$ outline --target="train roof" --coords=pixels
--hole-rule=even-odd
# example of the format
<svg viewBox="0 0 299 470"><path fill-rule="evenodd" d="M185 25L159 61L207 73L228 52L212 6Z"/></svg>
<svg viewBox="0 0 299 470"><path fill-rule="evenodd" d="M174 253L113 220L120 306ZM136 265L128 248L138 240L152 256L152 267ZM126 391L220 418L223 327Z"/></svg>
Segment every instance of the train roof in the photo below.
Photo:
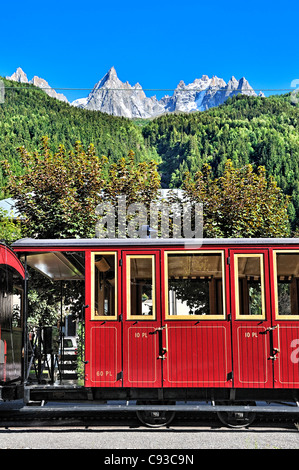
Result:
<svg viewBox="0 0 299 470"><path fill-rule="evenodd" d="M124 248L128 249L137 248L180 247L183 249L195 249L207 246L221 247L226 246L234 247L263 246L282 246L299 245L299 239L293 238L242 238L210 239L206 238L202 239L196 238L189 239L183 238L178 239L144 238L128 238L124 239L118 238L110 239L106 238L74 239L38 239L27 238L16 241L13 245L14 251L18 252L22 261L26 261L27 264L47 277L52 280L83 280L85 277L85 272L84 261L79 253L91 249Z"/></svg>
<svg viewBox="0 0 299 470"><path fill-rule="evenodd" d="M70 239L42 239L24 238L13 243L13 248L19 251L29 248L48 248L50 249L55 247L60 248L85 248L108 247L125 246L123 247L142 246L146 247L155 246L191 246L222 245L265 245L269 246L274 245L299 245L299 238L201 238L190 238L192 239L182 238L177 239L169 238L165 239L157 238L91 238L80 239L78 238Z"/></svg>

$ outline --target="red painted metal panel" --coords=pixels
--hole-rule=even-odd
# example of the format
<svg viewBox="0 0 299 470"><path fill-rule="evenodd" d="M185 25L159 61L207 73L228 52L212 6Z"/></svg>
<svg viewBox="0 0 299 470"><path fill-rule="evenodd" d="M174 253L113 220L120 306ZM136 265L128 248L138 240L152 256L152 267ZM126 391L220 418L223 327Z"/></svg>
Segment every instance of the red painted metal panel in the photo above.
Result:
<svg viewBox="0 0 299 470"><path fill-rule="evenodd" d="M7 342L5 339L5 332L2 333L1 328L1 324L0 327L0 381L6 382L6 371L7 353Z"/></svg>
<svg viewBox="0 0 299 470"><path fill-rule="evenodd" d="M276 316L276 279L277 273L274 268L274 257L278 254L288 253L292 257L292 249L298 256L299 246L295 246L289 247L285 246L280 248L270 249L270 268L271 290L271 299L272 321L273 326L272 335L273 349L272 354L274 366L274 388L291 388L299 389L299 319L294 319L290 316L285 320L282 315ZM297 312L292 312L299 316L298 308L299 294L297 291ZM298 275L298 266L297 273Z"/></svg>
<svg viewBox="0 0 299 470"><path fill-rule="evenodd" d="M127 342L127 344L124 348L124 354L127 356L125 362L127 367L125 371L124 378L125 383L129 386L135 386L150 387L161 386L161 360L157 358L159 355L158 334L154 325L139 325L139 323L136 325L129 325L124 329Z"/></svg>
<svg viewBox="0 0 299 470"><path fill-rule="evenodd" d="M90 362L92 366L90 370L90 386L115 387L121 386L121 344L120 329L114 324L110 323L107 325L91 326L89 335L90 349Z"/></svg>
<svg viewBox="0 0 299 470"><path fill-rule="evenodd" d="M122 327L118 315L116 320L110 320L107 316L107 321L103 320L91 320L91 292L93 284L91 265L91 252L86 250L85 259L85 301L88 306L85 312L85 358L86 362L85 371L85 386L94 387L122 387L122 381L121 376L122 368ZM120 282L118 282L118 298L120 298ZM118 274L118 279L120 279L120 268L117 266ZM107 250L96 250L99 251L105 251L110 252Z"/></svg>
<svg viewBox="0 0 299 470"><path fill-rule="evenodd" d="M124 251L122 259L123 282L122 298L123 328L123 383L124 387L162 387L162 368L161 364L162 360L159 356L161 317L160 294L160 253L157 251L140 251ZM127 283L129 279L127 275L128 256L139 255L154 255L155 263L155 319L146 319L146 316L140 315L140 319L135 316L134 319L130 319L130 315L127 309Z"/></svg>
<svg viewBox="0 0 299 470"><path fill-rule="evenodd" d="M270 341L271 316L270 305L269 274L268 250L251 250L246 248L242 250L230 250L231 268L231 273L230 277L231 281L232 315L232 344L234 371L234 387L239 388L273 388L273 366L270 358L271 354ZM258 255L263 255L264 273L265 318L256 320L253 314L252 318L242 318L242 316L237 316L236 293L235 288L235 265L236 261L235 256L239 254Z"/></svg>
<svg viewBox="0 0 299 470"><path fill-rule="evenodd" d="M187 322L174 321L167 324L167 352L163 363L164 369L164 386L171 387L231 387L231 373L230 336L230 328L227 322Z"/></svg>
<svg viewBox="0 0 299 470"><path fill-rule="evenodd" d="M5 265L11 266L13 268L24 278L25 274L24 273L24 268L23 266L15 254L7 247L3 245L0 245L0 264Z"/></svg>
<svg viewBox="0 0 299 470"><path fill-rule="evenodd" d="M267 365L272 363L269 360L270 353L269 336L266 330L266 327L261 325L244 323L241 324L234 322L234 338L235 342L234 346L234 362L235 366L234 370L235 384L240 387L264 387L272 386L272 377L271 368Z"/></svg>
<svg viewBox="0 0 299 470"><path fill-rule="evenodd" d="M277 347L278 353L274 362L275 384L275 388L299 388L299 322L280 322L278 329L273 332L274 340Z"/></svg>

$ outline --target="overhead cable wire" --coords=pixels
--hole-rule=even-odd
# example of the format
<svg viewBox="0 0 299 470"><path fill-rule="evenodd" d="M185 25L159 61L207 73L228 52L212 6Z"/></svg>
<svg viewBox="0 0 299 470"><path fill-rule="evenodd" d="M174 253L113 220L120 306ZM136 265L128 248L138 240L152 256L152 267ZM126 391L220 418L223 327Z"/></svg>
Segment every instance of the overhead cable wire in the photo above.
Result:
<svg viewBox="0 0 299 470"><path fill-rule="evenodd" d="M197 91L199 92L210 89L225 89L225 87L208 87L203 89L195 88L179 88L181 89L173 88L168 89L164 88L159 89L149 88L136 88L132 87L131 89L123 88L100 88L96 89L92 88L76 88L54 87L40 87L33 85L36 88L43 90L49 90L72 91L93 91L91 90L100 91L124 91L128 92L137 91L150 91L159 92L182 91L189 92L193 91ZM263 88L251 88L233 89L230 91L261 91L265 92L276 91L296 91L298 89L294 88L265 89ZM21 88L29 90L34 88L21 85L17 87L19 89ZM17 89L14 87L5 85L5 89Z"/></svg>

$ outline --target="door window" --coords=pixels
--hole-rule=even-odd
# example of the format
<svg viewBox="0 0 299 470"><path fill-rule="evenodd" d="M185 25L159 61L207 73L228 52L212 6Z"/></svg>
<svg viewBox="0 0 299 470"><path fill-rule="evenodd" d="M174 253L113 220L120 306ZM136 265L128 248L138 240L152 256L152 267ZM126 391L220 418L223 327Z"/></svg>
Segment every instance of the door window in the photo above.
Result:
<svg viewBox="0 0 299 470"><path fill-rule="evenodd" d="M283 251L279 252L275 251L274 254L274 265L275 287L276 311L276 318L287 320L299 320L299 252L287 252Z"/></svg>
<svg viewBox="0 0 299 470"><path fill-rule="evenodd" d="M165 255L165 287L166 309L166 318L171 319L193 319L198 318L205 319L218 319L225 318L224 299L224 265L223 252L167 252Z"/></svg>
<svg viewBox="0 0 299 470"><path fill-rule="evenodd" d="M265 319L265 306L264 283L264 271L263 254L235 254L235 286L236 308L236 319Z"/></svg>
<svg viewBox="0 0 299 470"><path fill-rule="evenodd" d="M91 261L92 263L92 278L93 282L92 291L92 307L91 320L117 320L117 314L117 254L113 252L114 253L101 252L103 253L92 253Z"/></svg>
<svg viewBox="0 0 299 470"><path fill-rule="evenodd" d="M155 295L155 255L127 255L127 319L144 320L153 320L156 318Z"/></svg>

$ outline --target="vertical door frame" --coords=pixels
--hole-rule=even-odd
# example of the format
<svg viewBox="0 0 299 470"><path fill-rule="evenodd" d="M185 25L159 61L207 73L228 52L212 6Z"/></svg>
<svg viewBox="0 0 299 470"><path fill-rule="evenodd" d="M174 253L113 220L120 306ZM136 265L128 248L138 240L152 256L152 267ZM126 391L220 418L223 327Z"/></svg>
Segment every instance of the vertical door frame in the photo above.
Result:
<svg viewBox="0 0 299 470"><path fill-rule="evenodd" d="M161 305L160 280L161 272L160 263L161 255L160 250L153 247L153 249L142 250L125 248L121 251L122 267L122 313L123 335L123 387L129 387L152 388L161 388L163 383L162 358L159 353L161 346ZM154 271L153 288L155 295L155 317L151 316L147 320L146 316L137 315L133 315L128 311L130 296L130 275L129 271L131 259L136 257L139 258L152 258L154 262Z"/></svg>
<svg viewBox="0 0 299 470"><path fill-rule="evenodd" d="M299 314L294 316L290 315L283 316L278 314L278 296L277 273L277 260L276 255L279 253L294 253L299 254L299 246L292 247L271 247L270 252L271 286L273 299L272 310L273 334L273 354L272 354L274 366L274 388L298 388L299 384ZM299 292L298 295L298 303L299 301Z"/></svg>
<svg viewBox="0 0 299 470"><path fill-rule="evenodd" d="M121 298L121 272L119 264L120 256L119 250L115 248L86 250L85 255L85 302L86 302L85 317L85 386L94 387L122 387L122 324L120 320L120 302L117 300ZM102 316L96 317L93 312L94 306L95 291L94 280L94 259L97 254L108 254L115 255L115 268L117 287L115 293L115 297L117 301L115 305L115 314L112 318ZM113 349L114 360L111 369L110 355L112 345ZM103 354L102 348L104 348L105 354L107 361L101 359ZM108 345L108 336L111 341ZM109 335L104 333L109 331Z"/></svg>
<svg viewBox="0 0 299 470"><path fill-rule="evenodd" d="M234 377L234 388L273 388L273 365L270 359L271 355L271 334L272 324L270 298L269 254L269 250L266 247L256 248L229 248L230 265L231 304L232 324L232 342ZM263 311L262 315L253 316L240 314L238 305L239 299L238 258L245 257L257 257L263 260L260 265L262 277L261 284L263 297L262 302L262 307Z"/></svg>

